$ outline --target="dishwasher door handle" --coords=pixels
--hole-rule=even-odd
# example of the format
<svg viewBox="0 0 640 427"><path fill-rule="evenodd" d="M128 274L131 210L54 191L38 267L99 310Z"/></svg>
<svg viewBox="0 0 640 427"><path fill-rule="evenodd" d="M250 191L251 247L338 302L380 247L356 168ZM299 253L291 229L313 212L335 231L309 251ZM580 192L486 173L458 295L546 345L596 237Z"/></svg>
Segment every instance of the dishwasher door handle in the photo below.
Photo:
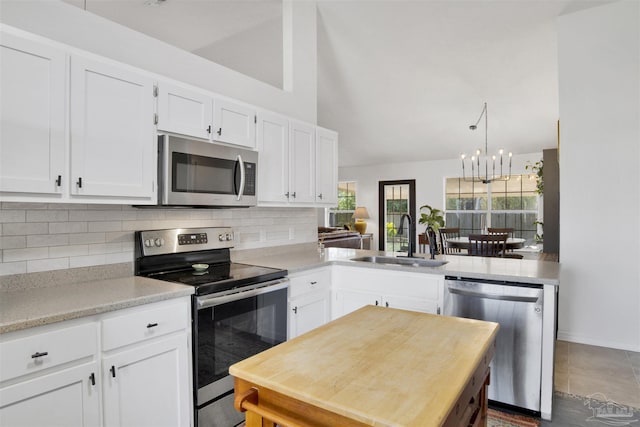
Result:
<svg viewBox="0 0 640 427"><path fill-rule="evenodd" d="M486 299L500 300L518 302L534 303L538 302L539 298L537 297L523 296L511 295L495 294L474 292L466 290L455 288L449 287L448 289L451 294L455 294L472 297Z"/></svg>

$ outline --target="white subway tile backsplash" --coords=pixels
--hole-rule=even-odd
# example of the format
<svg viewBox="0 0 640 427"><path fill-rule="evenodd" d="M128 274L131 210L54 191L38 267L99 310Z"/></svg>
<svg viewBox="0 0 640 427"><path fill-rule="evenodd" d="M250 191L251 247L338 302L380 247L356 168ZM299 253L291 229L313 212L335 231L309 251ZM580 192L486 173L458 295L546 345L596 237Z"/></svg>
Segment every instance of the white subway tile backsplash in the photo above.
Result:
<svg viewBox="0 0 640 427"><path fill-rule="evenodd" d="M69 244L82 244L101 243L105 243L105 233L79 233L75 234L69 234Z"/></svg>
<svg viewBox="0 0 640 427"><path fill-rule="evenodd" d="M80 233L86 233L88 230L88 222L49 222L49 233L52 234Z"/></svg>
<svg viewBox="0 0 640 427"><path fill-rule="evenodd" d="M122 231L122 221L97 221L95 222L88 222L88 232L101 232Z"/></svg>
<svg viewBox="0 0 640 427"><path fill-rule="evenodd" d="M12 209L6 210L2 209L4 210L0 210L0 222L5 223L20 223L25 222L26 216L26 210L16 210Z"/></svg>
<svg viewBox="0 0 640 427"><path fill-rule="evenodd" d="M48 233L48 223L3 223L3 235L6 236L26 235L39 234L44 234Z"/></svg>
<svg viewBox="0 0 640 427"><path fill-rule="evenodd" d="M250 249L316 241L317 214L315 208L260 208L238 209L140 209L129 206L117 205L14 203L2 202L0 208L0 275L4 275L125 262L133 262L134 230L159 229L181 227L233 227L236 234L235 250Z"/></svg>
<svg viewBox="0 0 640 427"><path fill-rule="evenodd" d="M61 246L53 247L49 248L49 256L53 258L65 257L76 256L89 255L89 245L68 245L66 246Z"/></svg>
<svg viewBox="0 0 640 427"><path fill-rule="evenodd" d="M101 265L106 264L106 259L104 254L100 254L98 255L92 255L72 257L69 258L69 268L87 267L94 265Z"/></svg>
<svg viewBox="0 0 640 427"><path fill-rule="evenodd" d="M47 247L40 248L35 248L13 249L3 249L3 262L7 262L24 261L38 259L45 259L49 257L49 251Z"/></svg>
<svg viewBox="0 0 640 427"><path fill-rule="evenodd" d="M26 211L26 222L60 222L69 220L69 210L30 210L32 209Z"/></svg>
<svg viewBox="0 0 640 427"><path fill-rule="evenodd" d="M22 274L27 272L26 266L28 262L24 261L18 262L4 262L0 263L0 275L5 275Z"/></svg>
<svg viewBox="0 0 640 427"><path fill-rule="evenodd" d="M55 258L39 260L35 260L27 261L27 272L35 272L56 270L67 269L69 268L69 258Z"/></svg>
<svg viewBox="0 0 640 427"><path fill-rule="evenodd" d="M40 247L61 246L69 244L69 236L65 234L48 234L46 235L31 235L27 236L27 247Z"/></svg>
<svg viewBox="0 0 640 427"><path fill-rule="evenodd" d="M0 239L0 249L13 249L26 248L26 236L2 236Z"/></svg>
<svg viewBox="0 0 640 427"><path fill-rule="evenodd" d="M92 244L88 246L90 255L101 254L121 252L122 250L122 243L104 243L102 244Z"/></svg>

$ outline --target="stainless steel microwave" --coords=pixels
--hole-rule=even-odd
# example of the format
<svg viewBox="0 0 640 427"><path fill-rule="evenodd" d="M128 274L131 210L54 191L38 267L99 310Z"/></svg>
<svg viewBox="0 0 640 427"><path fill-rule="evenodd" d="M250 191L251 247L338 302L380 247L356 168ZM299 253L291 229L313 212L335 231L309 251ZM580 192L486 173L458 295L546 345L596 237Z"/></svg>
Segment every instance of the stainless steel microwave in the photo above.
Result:
<svg viewBox="0 0 640 427"><path fill-rule="evenodd" d="M219 207L248 207L257 205L256 185L257 181L258 153L254 151L168 135L159 135L158 140L158 205L165 206Z"/></svg>

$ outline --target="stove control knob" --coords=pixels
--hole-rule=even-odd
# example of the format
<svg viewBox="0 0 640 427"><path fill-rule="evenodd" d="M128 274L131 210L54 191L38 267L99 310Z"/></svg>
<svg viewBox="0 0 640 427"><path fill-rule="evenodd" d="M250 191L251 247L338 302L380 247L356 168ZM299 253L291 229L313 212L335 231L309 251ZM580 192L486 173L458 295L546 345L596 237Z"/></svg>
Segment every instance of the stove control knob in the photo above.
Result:
<svg viewBox="0 0 640 427"><path fill-rule="evenodd" d="M150 239L146 239L144 242L145 247L152 247L153 245L152 241Z"/></svg>
<svg viewBox="0 0 640 427"><path fill-rule="evenodd" d="M233 240L233 235L231 233L227 233L226 236L226 240L229 241Z"/></svg>
<svg viewBox="0 0 640 427"><path fill-rule="evenodd" d="M155 241L155 246L159 247L163 246L164 242L164 239L160 238L156 238Z"/></svg>
<svg viewBox="0 0 640 427"><path fill-rule="evenodd" d="M225 235L223 234L219 234L218 239L219 237L219 241L225 241Z"/></svg>

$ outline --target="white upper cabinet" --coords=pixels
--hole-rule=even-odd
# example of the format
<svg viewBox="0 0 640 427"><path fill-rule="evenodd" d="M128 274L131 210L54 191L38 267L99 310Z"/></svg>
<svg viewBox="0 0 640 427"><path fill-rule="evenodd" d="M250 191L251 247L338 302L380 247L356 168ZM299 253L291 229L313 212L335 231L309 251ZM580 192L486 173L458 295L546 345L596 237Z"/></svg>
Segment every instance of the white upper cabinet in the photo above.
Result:
<svg viewBox="0 0 640 427"><path fill-rule="evenodd" d="M65 97L66 55L63 51L34 41L28 40L1 32L0 44L0 192L40 193L53 195L62 194L62 185L69 179L66 173L65 150Z"/></svg>
<svg viewBox="0 0 640 427"><path fill-rule="evenodd" d="M315 185L315 127L301 122L291 121L290 124L290 196L290 201L298 203L312 203L316 202Z"/></svg>
<svg viewBox="0 0 640 427"><path fill-rule="evenodd" d="M338 134L333 131L321 128L317 128L316 137L316 202L320 204L324 204L332 206L336 206L338 201L337 193L338 167L338 157L337 153L338 141Z"/></svg>
<svg viewBox="0 0 640 427"><path fill-rule="evenodd" d="M193 91L163 82L158 85L158 121L157 128L159 130L206 139L210 139L213 121L212 101L211 97L205 94Z"/></svg>
<svg viewBox="0 0 640 427"><path fill-rule="evenodd" d="M71 59L70 127L71 131L71 194L78 196L105 196L153 199L156 161L154 114L153 80L148 76L113 65L74 55Z"/></svg>
<svg viewBox="0 0 640 427"><path fill-rule="evenodd" d="M158 86L158 130L219 142L243 146L252 149L256 149L256 112L255 108L228 100L215 97L212 93L185 88L166 82L160 82Z"/></svg>
<svg viewBox="0 0 640 427"><path fill-rule="evenodd" d="M226 100L219 99L215 99L214 104L214 132L212 132L212 139L216 141L232 144L244 146L252 149L256 149L256 109Z"/></svg>
<svg viewBox="0 0 640 427"><path fill-rule="evenodd" d="M289 120L285 117L260 110L258 114L257 133L257 146L259 153L259 171L258 202L262 205L310 206L335 206L337 202L337 153L338 133L301 122Z"/></svg>
<svg viewBox="0 0 640 427"><path fill-rule="evenodd" d="M257 127L257 147L259 151L258 176L258 202L266 202L287 203L289 190L289 126L287 118L271 113L262 111L258 114Z"/></svg>

